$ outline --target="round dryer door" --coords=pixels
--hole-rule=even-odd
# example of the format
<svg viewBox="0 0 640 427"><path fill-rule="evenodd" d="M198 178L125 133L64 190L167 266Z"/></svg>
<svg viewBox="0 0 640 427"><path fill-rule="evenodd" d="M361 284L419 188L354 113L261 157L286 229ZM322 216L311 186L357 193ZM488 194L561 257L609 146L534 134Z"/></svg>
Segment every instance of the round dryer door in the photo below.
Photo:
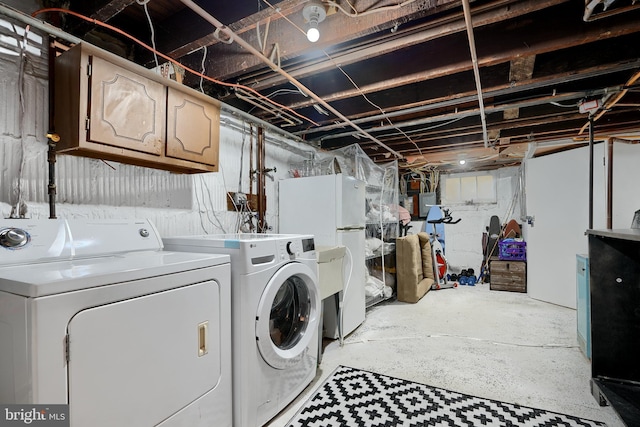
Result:
<svg viewBox="0 0 640 427"><path fill-rule="evenodd" d="M265 288L259 303L256 321L256 332L257 344L262 357L271 367L278 369L286 369L295 365L302 359L312 339L317 339L317 333L320 310L320 302L316 274L306 265L299 263L290 263L285 265L274 274Z"/></svg>

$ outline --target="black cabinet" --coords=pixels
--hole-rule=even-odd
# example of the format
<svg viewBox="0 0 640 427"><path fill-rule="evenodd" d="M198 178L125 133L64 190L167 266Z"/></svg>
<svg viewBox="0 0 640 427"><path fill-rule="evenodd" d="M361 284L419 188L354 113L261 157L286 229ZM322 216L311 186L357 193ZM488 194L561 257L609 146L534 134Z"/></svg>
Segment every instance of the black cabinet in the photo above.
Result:
<svg viewBox="0 0 640 427"><path fill-rule="evenodd" d="M602 404L610 404L628 426L640 426L640 254L640 229L626 229L624 230L588 230L589 241L591 318L592 394Z"/></svg>

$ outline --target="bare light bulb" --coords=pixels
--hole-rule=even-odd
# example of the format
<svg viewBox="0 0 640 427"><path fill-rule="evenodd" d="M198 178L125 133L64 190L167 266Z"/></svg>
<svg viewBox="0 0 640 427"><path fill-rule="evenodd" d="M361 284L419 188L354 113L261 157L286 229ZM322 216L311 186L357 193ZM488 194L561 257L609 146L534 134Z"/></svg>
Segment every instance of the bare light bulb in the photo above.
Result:
<svg viewBox="0 0 640 427"><path fill-rule="evenodd" d="M309 27L306 33L308 40L313 43L319 41L320 35L318 28L318 24L323 21L326 17L326 11L324 6L322 2L318 0L312 0L303 8L303 15L304 19L308 22Z"/></svg>
<svg viewBox="0 0 640 427"><path fill-rule="evenodd" d="M460 161L459 159L459 164L462 165L466 164L466 160L462 159Z"/></svg>
<svg viewBox="0 0 640 427"><path fill-rule="evenodd" d="M310 27L307 32L306 35L307 35L307 39L311 42L317 42L319 39L320 35L319 30L315 27Z"/></svg>

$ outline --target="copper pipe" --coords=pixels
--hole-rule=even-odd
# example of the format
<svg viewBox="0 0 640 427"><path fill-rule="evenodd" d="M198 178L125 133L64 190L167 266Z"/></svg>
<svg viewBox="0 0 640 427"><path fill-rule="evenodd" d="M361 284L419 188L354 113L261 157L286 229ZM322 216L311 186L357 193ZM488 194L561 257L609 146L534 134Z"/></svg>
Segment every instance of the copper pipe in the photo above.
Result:
<svg viewBox="0 0 640 427"><path fill-rule="evenodd" d="M249 150L250 148L249 157L249 162L250 160L249 169L249 196L250 198L253 194L253 143L253 135L254 137L253 129L253 125L250 125L250 143ZM248 200L249 206L250 204Z"/></svg>
<svg viewBox="0 0 640 427"><path fill-rule="evenodd" d="M266 213L266 208L265 204L266 198L266 186L264 169L265 171L265 152L264 129L258 126L257 141L257 149L258 157L256 166L257 172L257 199L258 197L257 206L258 215L257 228L257 232L261 233L265 231L267 225L265 217Z"/></svg>

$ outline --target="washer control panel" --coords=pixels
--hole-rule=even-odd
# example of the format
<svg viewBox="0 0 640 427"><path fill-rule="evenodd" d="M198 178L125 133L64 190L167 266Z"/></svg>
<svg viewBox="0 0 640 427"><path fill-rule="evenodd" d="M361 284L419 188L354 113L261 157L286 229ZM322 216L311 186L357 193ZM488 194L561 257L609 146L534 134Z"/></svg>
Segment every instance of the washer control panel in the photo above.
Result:
<svg viewBox="0 0 640 427"><path fill-rule="evenodd" d="M304 253L316 251L313 237L299 236L294 236L292 235L285 239L277 241L278 251L280 255L280 259L283 260L287 258L292 259L303 256Z"/></svg>

